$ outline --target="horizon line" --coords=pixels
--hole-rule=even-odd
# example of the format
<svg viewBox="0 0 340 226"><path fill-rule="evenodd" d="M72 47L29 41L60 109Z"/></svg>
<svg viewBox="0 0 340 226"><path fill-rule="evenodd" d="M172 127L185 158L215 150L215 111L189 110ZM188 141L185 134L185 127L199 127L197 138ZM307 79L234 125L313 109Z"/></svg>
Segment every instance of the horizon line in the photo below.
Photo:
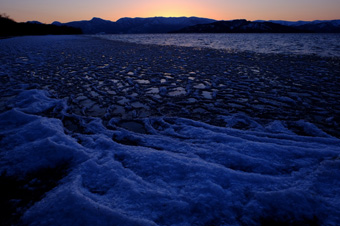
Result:
<svg viewBox="0 0 340 226"><path fill-rule="evenodd" d="M293 20L275 19L271 19L267 20L263 19L249 20L245 18L224 19L222 19L220 20L206 17L192 16L161 16L141 17L122 17L116 20L111 20L102 18L97 16L94 16L90 19L86 19L76 20L65 22L61 22L57 20L54 21L49 24L51 24L55 22L64 23L76 22L83 21L90 21L94 19L99 19L112 22L116 22L122 19L139 19L158 18L195 18L208 19L218 21L226 21L243 20L252 21L250 22L259 21L269 21L267 22L273 21L277 21L296 22L304 22L323 21L333 21L340 20L340 18L338 19L328 19L324 20L320 19L308 20ZM35 21L39 22L41 21L35 20L27 20L29 21L24 21L26 22Z"/></svg>

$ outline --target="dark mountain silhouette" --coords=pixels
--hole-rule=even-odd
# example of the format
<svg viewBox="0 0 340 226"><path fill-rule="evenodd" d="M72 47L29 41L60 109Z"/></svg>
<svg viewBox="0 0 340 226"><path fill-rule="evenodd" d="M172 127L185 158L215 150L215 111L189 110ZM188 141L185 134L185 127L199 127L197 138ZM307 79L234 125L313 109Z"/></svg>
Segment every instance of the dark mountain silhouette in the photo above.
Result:
<svg viewBox="0 0 340 226"><path fill-rule="evenodd" d="M85 34L107 33L110 33L110 31L113 31L117 29L116 27L117 27L115 23L111 21L105 20L98 18L93 18L92 20L88 21L77 21L65 23L61 23L56 21L52 23L52 25L61 26L67 26L81 29Z"/></svg>
<svg viewBox="0 0 340 226"><path fill-rule="evenodd" d="M115 22L98 18L96 17L88 21L77 21L66 23L54 22L53 24L58 26L65 25L82 29L85 34L95 34L99 33L114 34L159 33L301 33L299 32L306 33L334 32L338 33L340 29L340 20L326 21L314 21L310 22L306 21L299 21L295 22L287 21L250 21L244 20L222 21L218 21L210 19L194 17L172 17L168 18L164 17L138 18L122 18Z"/></svg>
<svg viewBox="0 0 340 226"><path fill-rule="evenodd" d="M215 20L203 18L193 17L153 17L149 18L122 18L115 22L98 18L94 18L88 21L78 21L66 23L54 22L51 24L60 26L61 25L65 25L82 29L83 32L87 34L105 33L110 34L119 34L123 33L127 34L140 33L166 33L184 28L185 27L194 25L199 24L205 24L215 22Z"/></svg>
<svg viewBox="0 0 340 226"><path fill-rule="evenodd" d="M18 23L10 19L6 16L0 15L0 26L1 24L0 36L33 35L58 34L78 34L82 33L89 34L96 34L100 33L113 34L127 34L150 33L302 33L340 33L340 20L322 21L299 21L295 22L287 21L262 21L260 20L251 22L246 20L218 21L212 19L193 17L162 17L140 18L122 18L115 22L94 17L92 20L75 21L66 23L54 22L50 25L44 24L38 21L29 21L25 23Z"/></svg>
<svg viewBox="0 0 340 226"><path fill-rule="evenodd" d="M81 29L65 26L57 26L53 25L41 24L42 23L36 21L24 23L18 23L6 16L0 15L0 36L3 37L13 36L32 35L44 35L51 34L55 35L68 34L82 34L82 33Z"/></svg>
<svg viewBox="0 0 340 226"><path fill-rule="evenodd" d="M329 21L313 23L309 23L293 27L303 30L305 30L318 33L340 33L340 20L337 20L333 21Z"/></svg>
<svg viewBox="0 0 340 226"><path fill-rule="evenodd" d="M232 21L218 21L213 23L201 25L197 25L184 28L174 32L175 33L289 33L310 32L305 30L290 26L287 26L275 23L269 22L253 22L245 20L234 20Z"/></svg>
<svg viewBox="0 0 340 226"><path fill-rule="evenodd" d="M327 20L321 21L323 20L307 21L298 21L292 22L292 21L272 20L268 21L259 20L253 22L271 22L283 25L294 27L303 30L305 30L316 33L339 33L340 31L340 20Z"/></svg>

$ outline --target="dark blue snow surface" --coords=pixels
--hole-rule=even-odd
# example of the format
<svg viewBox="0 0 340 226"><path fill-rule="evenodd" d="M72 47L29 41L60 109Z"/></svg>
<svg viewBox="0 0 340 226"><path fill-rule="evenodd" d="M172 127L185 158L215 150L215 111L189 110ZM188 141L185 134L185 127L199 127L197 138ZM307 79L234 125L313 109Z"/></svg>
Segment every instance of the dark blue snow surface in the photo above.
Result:
<svg viewBox="0 0 340 226"><path fill-rule="evenodd" d="M1 185L7 191L1 194L2 222L9 224L47 225L312 225L337 225L340 221L340 169L339 108L340 91L339 78L339 59L310 56L269 55L246 52L230 53L221 50L199 49L171 46L142 45L108 41L82 36L44 36L40 37L19 37L0 41L1 112L0 117L0 163Z"/></svg>

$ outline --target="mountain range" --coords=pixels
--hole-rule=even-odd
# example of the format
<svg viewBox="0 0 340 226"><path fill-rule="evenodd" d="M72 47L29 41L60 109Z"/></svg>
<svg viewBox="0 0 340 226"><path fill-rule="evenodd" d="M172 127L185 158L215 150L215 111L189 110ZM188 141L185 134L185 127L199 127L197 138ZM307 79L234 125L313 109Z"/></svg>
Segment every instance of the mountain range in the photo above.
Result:
<svg viewBox="0 0 340 226"><path fill-rule="evenodd" d="M295 21L297 22L278 20L271 20L267 21L261 20L253 21L241 20L219 21L213 19L194 17L161 17L139 18L121 18L115 22L95 17L90 20L75 21L66 23L61 23L57 21L53 22L51 25L76 28L81 29L84 34L121 34L156 33L239 33L253 33L257 32L264 33L294 33L298 32L319 33L340 33L340 20L326 20L304 21ZM28 21L26 24L44 25L38 21Z"/></svg>
<svg viewBox="0 0 340 226"><path fill-rule="evenodd" d="M166 33L184 28L190 26L201 24L205 24L214 22L217 20L203 18L193 17L168 17L170 18L163 17L141 18L122 18L115 22L94 17L94 18L88 21L78 21L66 23L54 22L51 24L56 25L64 25L72 27L80 28L86 34L95 34L99 33L116 34L148 33Z"/></svg>
<svg viewBox="0 0 340 226"><path fill-rule="evenodd" d="M65 23L55 22L52 23L53 25L74 27L82 29L83 33L88 34L97 34L99 33L114 34L159 33L295 33L299 32L306 33L340 33L340 20L332 20L322 21L318 20L309 22L307 21L299 21L295 22L278 20L265 21L261 20L253 21L242 20L222 21L217 21L212 19L193 17L161 17L139 18L122 18L115 22L94 17L93 19L89 20L77 21Z"/></svg>

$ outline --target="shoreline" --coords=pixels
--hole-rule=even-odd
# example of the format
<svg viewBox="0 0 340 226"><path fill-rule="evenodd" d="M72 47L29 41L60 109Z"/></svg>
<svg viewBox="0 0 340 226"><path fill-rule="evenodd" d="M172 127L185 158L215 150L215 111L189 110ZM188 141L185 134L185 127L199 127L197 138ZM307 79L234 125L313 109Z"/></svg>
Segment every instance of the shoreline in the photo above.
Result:
<svg viewBox="0 0 340 226"><path fill-rule="evenodd" d="M30 40L40 52L39 56L18 40L12 40L33 53L29 54L19 49L16 54L3 58L14 68L9 68L8 75L1 78L21 83L34 84L38 87L49 91L57 97L69 99L70 110L80 115L98 116L105 120L116 117L131 121L152 116L163 116L184 117L216 125L227 125L225 118L237 114L245 114L262 125L278 120L291 124L301 120L312 123L333 136L340 137L337 127L340 123L339 84L340 65L337 59L314 56L271 54L240 52L231 53L225 50L201 49L186 47L147 45L111 41L83 36L40 36L51 48L38 47L40 41ZM235 128L250 129L248 125L230 125Z"/></svg>
<svg viewBox="0 0 340 226"><path fill-rule="evenodd" d="M0 217L4 224L85 225L239 225L288 224L318 224L332 225L339 221L339 192L340 140L337 136L339 105L339 61L312 57L274 56L233 53L181 47L164 47L105 41L78 36L44 36L5 40L0 40L0 148L0 178L5 192L1 204L7 207Z"/></svg>

